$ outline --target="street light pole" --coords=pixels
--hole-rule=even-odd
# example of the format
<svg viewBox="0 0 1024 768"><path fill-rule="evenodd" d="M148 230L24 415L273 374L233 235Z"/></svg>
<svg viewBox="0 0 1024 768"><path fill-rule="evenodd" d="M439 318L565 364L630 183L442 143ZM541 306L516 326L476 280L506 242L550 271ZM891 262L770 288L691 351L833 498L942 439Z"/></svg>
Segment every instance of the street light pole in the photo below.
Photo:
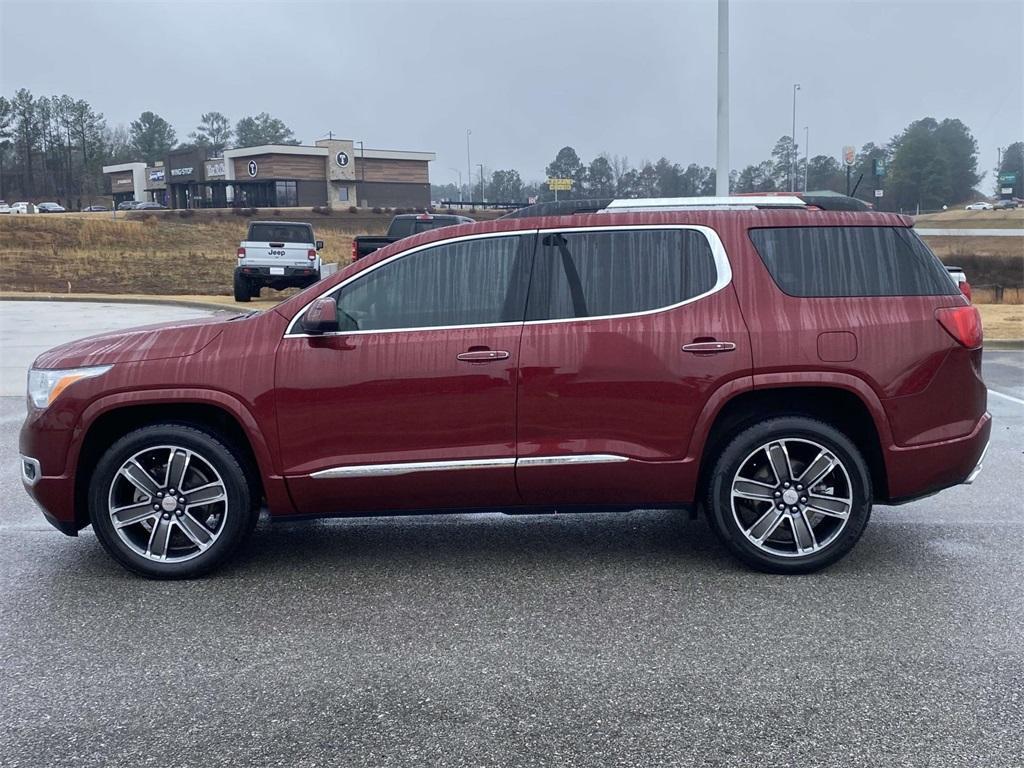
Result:
<svg viewBox="0 0 1024 768"><path fill-rule="evenodd" d="M795 192L796 181L795 177L796 173L796 144L795 140L796 122L796 106L797 92L801 88L800 84L793 84L793 91L792 131L791 163L790 172L790 191Z"/></svg>
<svg viewBox="0 0 1024 768"><path fill-rule="evenodd" d="M483 202L485 198L484 183L484 171L483 164L478 164L480 175L481 197L481 202Z"/></svg>
<svg viewBox="0 0 1024 768"><path fill-rule="evenodd" d="M467 129L466 132L467 167L467 185L468 187L467 191L471 200L472 193L471 188L472 184L471 179L470 143L471 129Z"/></svg>
<svg viewBox="0 0 1024 768"><path fill-rule="evenodd" d="M803 192L807 194L808 188L808 178L809 156L809 126L805 126L805 162L803 186Z"/></svg>
<svg viewBox="0 0 1024 768"><path fill-rule="evenodd" d="M728 0L718 0L718 46L717 69L718 102L717 109L716 170L716 196L722 197L729 196L729 58L728 45L729 41L728 24L729 17L728 8Z"/></svg>

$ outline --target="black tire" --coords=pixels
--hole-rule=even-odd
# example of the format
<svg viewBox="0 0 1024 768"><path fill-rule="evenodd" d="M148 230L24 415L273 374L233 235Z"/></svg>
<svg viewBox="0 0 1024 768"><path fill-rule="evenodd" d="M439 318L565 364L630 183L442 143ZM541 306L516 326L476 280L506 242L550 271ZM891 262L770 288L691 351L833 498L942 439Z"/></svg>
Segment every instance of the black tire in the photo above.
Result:
<svg viewBox="0 0 1024 768"><path fill-rule="evenodd" d="M251 294L252 288L248 279L244 278L239 274L235 272L233 283L233 288L234 300L237 302L249 302L251 298Z"/></svg>
<svg viewBox="0 0 1024 768"><path fill-rule="evenodd" d="M122 437L103 454L90 480L88 495L88 512L96 535L109 554L127 570L155 579L185 579L201 576L223 564L254 529L259 516L244 461L230 445L219 436L191 424L165 423L143 427ZM191 453L188 473L212 469L219 477L224 499L208 506L199 506L195 517L188 518L189 507L176 514L187 523L196 523L196 517L224 514L219 526L214 533L207 529L213 541L188 559L159 562L152 557L134 550L117 531L111 518L111 500L127 480L119 471L131 459L151 450L155 457L162 446L175 446ZM182 525L176 521L167 523L166 549L170 550L171 541L178 541L184 557L191 545ZM160 515L171 519L160 510L153 521L141 521L130 528L129 535L144 534L150 529L155 535ZM151 494L144 505L138 496L130 503L147 508L158 499ZM194 491L184 479L178 493L183 496ZM186 470L183 466L180 477L186 478ZM192 485L204 482L201 478Z"/></svg>
<svg viewBox="0 0 1024 768"><path fill-rule="evenodd" d="M743 430L730 441L714 463L705 501L705 508L711 525L720 539L737 558L756 569L779 574L809 573L827 567L847 554L860 538L870 517L873 490L867 465L854 443L833 427L821 421L801 416L790 416L771 419ZM808 457L822 448L839 461L838 467L823 480L804 491L808 496L793 501L796 507L786 507L782 499L747 501L733 496L734 484L742 467L744 473L740 479L751 478L750 469L759 465L764 485L778 484L778 492L783 493L782 481L775 474L766 446L783 440ZM800 503L809 497L812 504L848 508L845 521L817 513ZM789 457L781 465L789 465L793 488L813 461ZM812 488L823 488L826 481L833 483L836 498L850 499L849 503L839 503L826 496L811 494ZM817 551L801 550L799 539L808 540L807 528L813 532L808 539L818 546L818 535L825 541ZM758 546L754 540L777 520L779 528ZM753 492L775 496L776 490L764 491L752 487ZM829 457L825 455L820 466L827 466ZM792 553L779 554L788 547L792 547Z"/></svg>
<svg viewBox="0 0 1024 768"><path fill-rule="evenodd" d="M255 283L249 282L249 296L252 298L259 298L261 294L261 286Z"/></svg>

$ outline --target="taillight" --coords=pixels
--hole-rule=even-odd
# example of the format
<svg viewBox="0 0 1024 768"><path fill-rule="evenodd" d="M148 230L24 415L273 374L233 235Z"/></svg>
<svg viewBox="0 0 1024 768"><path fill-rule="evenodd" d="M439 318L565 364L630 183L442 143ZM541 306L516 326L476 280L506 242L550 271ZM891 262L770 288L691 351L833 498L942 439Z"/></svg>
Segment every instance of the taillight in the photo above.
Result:
<svg viewBox="0 0 1024 768"><path fill-rule="evenodd" d="M358 247L357 243L355 239L353 239L351 245L351 261L357 260L359 256L358 251Z"/></svg>
<svg viewBox="0 0 1024 768"><path fill-rule="evenodd" d="M307 254L307 258L311 261L315 261L317 257L317 251L314 249L308 249Z"/></svg>
<svg viewBox="0 0 1024 768"><path fill-rule="evenodd" d="M959 287L962 294L966 297L968 301L972 301L972 290L969 283L966 279L959 282Z"/></svg>
<svg viewBox="0 0 1024 768"><path fill-rule="evenodd" d="M943 308L935 310L935 317L947 333L963 346L969 349L973 349L981 346L983 341L983 330L980 314L974 305L961 307Z"/></svg>
<svg viewBox="0 0 1024 768"><path fill-rule="evenodd" d="M237 252L237 258L242 259L246 258L246 251L244 247L238 247Z"/></svg>

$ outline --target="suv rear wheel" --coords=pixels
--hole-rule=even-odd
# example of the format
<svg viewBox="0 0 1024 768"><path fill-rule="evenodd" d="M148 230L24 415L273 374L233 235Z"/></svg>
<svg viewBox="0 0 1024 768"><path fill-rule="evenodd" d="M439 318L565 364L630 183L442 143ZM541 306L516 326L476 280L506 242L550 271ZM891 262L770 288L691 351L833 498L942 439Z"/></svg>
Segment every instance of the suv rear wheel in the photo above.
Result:
<svg viewBox="0 0 1024 768"><path fill-rule="evenodd" d="M870 517L872 493L869 471L858 449L847 437L826 423L803 417L775 418L744 430L731 441L715 463L706 504L712 526L733 553L743 561L760 570L777 573L805 573L824 568L844 556L859 539Z"/></svg>
<svg viewBox="0 0 1024 768"><path fill-rule="evenodd" d="M207 572L221 564L252 531L259 514L254 507L248 480L238 456L216 436L191 426L180 424L158 424L133 431L113 444L100 459L89 485L89 516L98 538L115 560L128 569L153 578L191 578Z"/></svg>

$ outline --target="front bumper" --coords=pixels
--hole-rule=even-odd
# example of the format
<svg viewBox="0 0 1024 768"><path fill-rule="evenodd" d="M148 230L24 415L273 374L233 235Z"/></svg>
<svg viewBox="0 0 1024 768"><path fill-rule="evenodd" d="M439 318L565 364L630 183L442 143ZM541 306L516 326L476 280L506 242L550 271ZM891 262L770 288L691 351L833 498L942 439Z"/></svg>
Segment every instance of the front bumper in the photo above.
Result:
<svg viewBox="0 0 1024 768"><path fill-rule="evenodd" d="M77 522L74 515L74 483L71 477L63 476L43 476L40 462L30 456L20 455L21 479L27 493L39 507L48 522L63 533L70 536L76 536L81 526Z"/></svg>

